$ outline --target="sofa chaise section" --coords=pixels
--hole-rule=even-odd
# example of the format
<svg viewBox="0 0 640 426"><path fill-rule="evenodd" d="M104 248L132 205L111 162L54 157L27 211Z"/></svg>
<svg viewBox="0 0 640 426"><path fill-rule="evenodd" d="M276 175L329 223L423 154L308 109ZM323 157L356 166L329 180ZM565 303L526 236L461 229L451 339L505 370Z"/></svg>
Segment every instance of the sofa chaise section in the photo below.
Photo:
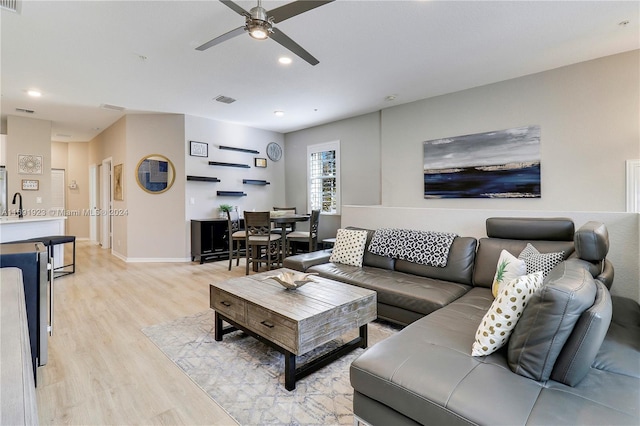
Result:
<svg viewBox="0 0 640 426"><path fill-rule="evenodd" d="M608 237L601 224L589 223L574 234L575 248L565 240L573 230L566 229L565 235L554 241L549 231L566 227L562 222L545 221L531 224L538 229L534 234L525 229L529 221L487 220L487 238L479 241L473 288L446 306L412 323L398 333L370 348L352 363L350 371L354 395L354 415L369 425L466 424L555 424L640 424L640 308L635 301L610 296L608 291L613 275L611 264L604 258L608 249ZM488 356L472 357L471 350L477 328L494 300L488 279L494 275L501 247L509 247L516 253L527 244L517 237L543 238L534 244L548 252L564 247L566 260L556 267L545 284L555 286L555 292L572 304L575 299L593 297L592 305L581 314L570 328L561 324L562 333L550 330L533 317L537 311L554 318L555 312L547 312L544 297L539 295L534 308L528 305L523 313L524 323L550 335L547 355L555 350L556 362L540 366L539 373L549 375L542 381L516 374L510 362L511 342L523 344L522 337L532 330L516 329L520 336ZM584 292L578 297L572 292ZM546 294L554 294L549 288Z"/></svg>

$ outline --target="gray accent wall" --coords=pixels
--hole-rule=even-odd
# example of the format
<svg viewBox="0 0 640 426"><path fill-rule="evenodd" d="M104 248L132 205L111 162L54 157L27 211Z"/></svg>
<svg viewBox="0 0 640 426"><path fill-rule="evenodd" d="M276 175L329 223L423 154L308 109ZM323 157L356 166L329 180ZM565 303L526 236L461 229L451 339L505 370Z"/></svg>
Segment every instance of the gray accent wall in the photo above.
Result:
<svg viewBox="0 0 640 426"><path fill-rule="evenodd" d="M640 51L632 51L532 75L382 110L382 205L440 208L588 211L625 211L625 160L640 158L639 128L640 72ZM423 195L423 141L517 127L538 124L541 129L541 199L456 199L424 200Z"/></svg>
<svg viewBox="0 0 640 426"><path fill-rule="evenodd" d="M286 188L286 204L298 207L298 211L307 212L307 146L339 140L341 161L341 194L342 204L369 205L381 204L381 174L380 113L376 112L291 133L285 134L285 151L287 159L285 166ZM340 217L336 215L322 215L319 224L319 239L335 237L335 231L340 225Z"/></svg>
<svg viewBox="0 0 640 426"><path fill-rule="evenodd" d="M306 145L334 140L342 141L342 166L343 215L347 212L349 216L324 228L326 235L341 226L356 225L380 225L388 219L389 226L418 226L415 216L425 218L419 224L422 229L429 229L429 217L437 224L452 223L451 229L461 233L473 222L483 230L485 217L504 214L547 217L558 214L576 219L576 225L580 226L586 221L603 219L614 230L610 259L616 268L614 292L639 299L640 267L638 261L640 238L638 228L640 214L625 214L626 204L625 160L640 159L640 51L636 50L480 87L387 108L381 111L292 133L285 135L287 202L306 205ZM541 125L541 199L423 199L423 142L427 140L526 126ZM454 225L462 216L465 222L460 228ZM378 171L373 170L376 160L380 165ZM372 143L376 135L380 138L377 144Z"/></svg>

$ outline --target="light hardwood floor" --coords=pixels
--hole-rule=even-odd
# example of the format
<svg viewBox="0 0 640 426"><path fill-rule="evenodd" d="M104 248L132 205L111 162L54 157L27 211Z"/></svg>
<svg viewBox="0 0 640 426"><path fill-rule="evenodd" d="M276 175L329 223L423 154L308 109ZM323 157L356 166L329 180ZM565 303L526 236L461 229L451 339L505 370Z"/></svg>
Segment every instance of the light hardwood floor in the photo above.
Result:
<svg viewBox="0 0 640 426"><path fill-rule="evenodd" d="M228 261L214 262L202 265L195 263L126 263L109 254L109 250L104 250L85 241L78 241L76 273L55 280L55 318L53 335L49 339L49 359L47 365L39 368L37 394L40 424L99 424L103 425L146 424L204 424L221 425L236 424L234 420L198 387L140 331L143 327L175 319L209 309L209 284L244 274L244 262L228 271Z"/></svg>

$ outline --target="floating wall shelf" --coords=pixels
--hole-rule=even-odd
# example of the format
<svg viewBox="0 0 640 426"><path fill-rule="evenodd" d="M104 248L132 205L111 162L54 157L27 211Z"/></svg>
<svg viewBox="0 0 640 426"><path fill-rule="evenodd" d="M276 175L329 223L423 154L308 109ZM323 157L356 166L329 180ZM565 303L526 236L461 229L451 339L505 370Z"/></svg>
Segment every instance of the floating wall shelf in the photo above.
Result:
<svg viewBox="0 0 640 426"><path fill-rule="evenodd" d="M270 183L270 182L263 180L244 179L243 180L243 184L258 185L269 185Z"/></svg>
<svg viewBox="0 0 640 426"><path fill-rule="evenodd" d="M241 191L217 191L217 196L234 196L238 197L242 196L246 196L247 194Z"/></svg>
<svg viewBox="0 0 640 426"><path fill-rule="evenodd" d="M246 164L231 163L221 162L209 161L209 165L216 166L234 167L243 168L250 168L250 166Z"/></svg>
<svg viewBox="0 0 640 426"><path fill-rule="evenodd" d="M187 181L193 181L212 182L221 182L218 178L214 177L196 176L187 175Z"/></svg>
<svg viewBox="0 0 640 426"><path fill-rule="evenodd" d="M240 148L233 147L220 145L219 148L219 149L226 150L230 150L248 153L255 154L259 154L259 151L250 149Z"/></svg>

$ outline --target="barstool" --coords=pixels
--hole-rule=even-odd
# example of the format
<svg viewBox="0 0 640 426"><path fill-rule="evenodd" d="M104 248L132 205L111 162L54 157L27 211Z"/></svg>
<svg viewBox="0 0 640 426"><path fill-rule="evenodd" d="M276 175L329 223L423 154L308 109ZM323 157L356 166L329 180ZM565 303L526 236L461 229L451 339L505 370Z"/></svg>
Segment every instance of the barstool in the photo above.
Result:
<svg viewBox="0 0 640 426"><path fill-rule="evenodd" d="M43 243L47 247L52 266L55 265L54 260L54 249L56 245L71 243L73 244L73 248L72 263L56 267L53 267L53 273L55 277L59 277L75 273L76 247L76 236L71 236L64 235L60 236L48 236L33 238L28 241L38 241ZM64 270L69 267L73 268L70 270ZM60 262L64 264L64 259Z"/></svg>

